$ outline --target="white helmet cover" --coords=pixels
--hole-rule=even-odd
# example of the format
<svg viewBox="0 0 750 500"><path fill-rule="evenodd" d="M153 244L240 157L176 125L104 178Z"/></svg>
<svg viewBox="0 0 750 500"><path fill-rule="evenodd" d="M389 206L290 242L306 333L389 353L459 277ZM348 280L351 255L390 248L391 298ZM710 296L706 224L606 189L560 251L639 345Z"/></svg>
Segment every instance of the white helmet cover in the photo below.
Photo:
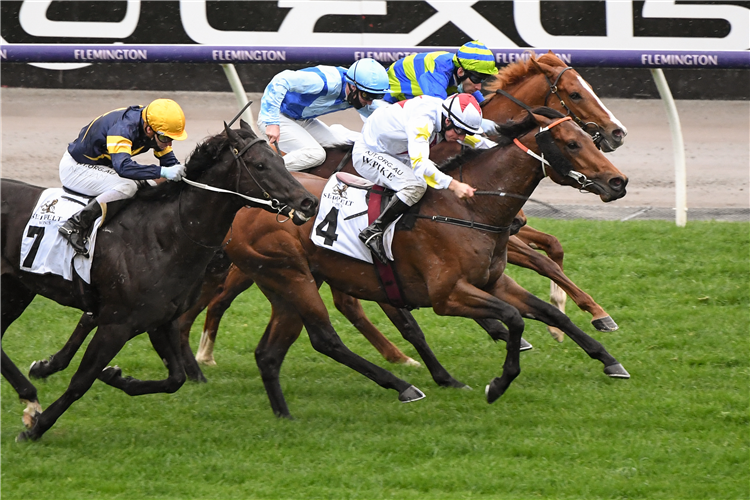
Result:
<svg viewBox="0 0 750 500"><path fill-rule="evenodd" d="M444 100L442 106L443 110L443 114L449 118L455 126L468 131L474 134L482 132L482 110L475 98L471 95L466 93L461 93L450 96Z"/></svg>

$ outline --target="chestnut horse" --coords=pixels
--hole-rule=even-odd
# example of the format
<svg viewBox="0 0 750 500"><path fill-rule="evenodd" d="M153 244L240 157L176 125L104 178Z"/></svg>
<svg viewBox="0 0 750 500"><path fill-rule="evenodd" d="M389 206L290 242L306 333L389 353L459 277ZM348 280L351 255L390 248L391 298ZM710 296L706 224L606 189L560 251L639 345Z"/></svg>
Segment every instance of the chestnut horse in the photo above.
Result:
<svg viewBox="0 0 750 500"><path fill-rule="evenodd" d="M24 235L24 229L44 188L6 179L1 180L2 200L2 334L19 317L38 293L61 304L90 312L98 328L64 394L41 413L36 390L2 350L2 373L27 405L23 422L30 428L19 435L18 440L39 439L74 402L85 394L97 378L132 395L175 391L185 382L185 370L179 350L179 331L175 322L190 302L187 295L202 279L207 264L226 235L238 210L249 202L275 213L285 205L297 210L302 219L311 217L317 210L317 201L284 167L283 160L249 130L232 131L225 125L225 132L210 138L196 148L186 164L186 182L163 184L140 192L98 235L92 263L90 285L77 276L70 281L53 274L35 274L21 269L21 248L24 237L39 237L40 231ZM147 331L156 351L167 367L168 379L158 381L144 381L122 377L120 369L106 366L131 338ZM26 259L22 266L30 267Z"/></svg>
<svg viewBox="0 0 750 500"><path fill-rule="evenodd" d="M484 91L489 93L482 105L484 117L502 123L520 110L519 106L499 92L507 92L523 102L533 106L550 105L559 111L568 113L580 125L593 134L604 151L611 151L622 145L627 130L604 105L585 80L575 71L550 52L537 58L532 54L528 61L520 61L507 66L483 84ZM581 309L592 314L592 325L599 331L615 331L618 327L609 314L588 294L572 282L562 271L564 254L562 246L556 237L524 225L516 235L511 236L508 246L508 263L531 269L551 279L551 301L564 313L566 292ZM181 318L183 342L187 343L191 326L202 310L208 307L207 314L196 358L201 364L216 365L213 350L221 318L236 297L254 283L237 268L232 268L226 278L214 276L197 303ZM332 288L332 294L335 306L376 348L388 362L418 365L416 361L404 354L371 323L357 300ZM328 157L323 165L310 169L308 173L328 178L337 169L356 174L345 149L327 149ZM379 303L381 307L401 333L407 335L420 335L409 331L419 326L408 311L401 311L387 303ZM479 324L492 335L504 336L501 325L491 321L480 320ZM548 326L551 335L560 343L563 339L563 332ZM537 253L535 249L543 250L548 256ZM524 340L524 347L531 348Z"/></svg>
<svg viewBox="0 0 750 500"><path fill-rule="evenodd" d="M476 196L460 201L450 192L429 189L418 205L419 217L437 215L484 224L497 232L473 229L417 218L412 229L396 231L393 242L394 270L400 281L405 302L412 307L431 307L439 315L460 316L480 320L500 320L508 327L507 354L501 376L492 380L486 391L490 404L502 395L520 372L519 355L524 316L561 329L591 357L601 361L608 377L629 378L628 372L602 345L579 329L560 310L528 293L504 273L509 226L527 198L546 174L556 183L595 193L605 202L624 197L627 178L609 162L580 127L554 110L540 107L518 124L501 127L505 137L519 136L521 147L509 141L484 152L467 152L444 168L479 190ZM272 317L256 350L256 360L275 415L290 416L279 382L279 371L287 350L305 326L314 348L326 354L344 349L331 324L325 305L317 289L324 280L334 288L359 299L385 302L387 298L373 265L315 246L310 239L311 223L299 227L276 223L276 219L252 208L239 211L225 249L233 264L254 281L272 304ZM304 174L295 174L308 190L319 195L327 180ZM387 381L375 376L367 363L346 364L386 388ZM526 153L525 148L539 155L539 142L553 169ZM429 349L423 339L410 339L427 363L423 348ZM450 380L440 385L464 386L445 373ZM552 128L536 136L528 133L541 127ZM335 344L320 343L324 337Z"/></svg>

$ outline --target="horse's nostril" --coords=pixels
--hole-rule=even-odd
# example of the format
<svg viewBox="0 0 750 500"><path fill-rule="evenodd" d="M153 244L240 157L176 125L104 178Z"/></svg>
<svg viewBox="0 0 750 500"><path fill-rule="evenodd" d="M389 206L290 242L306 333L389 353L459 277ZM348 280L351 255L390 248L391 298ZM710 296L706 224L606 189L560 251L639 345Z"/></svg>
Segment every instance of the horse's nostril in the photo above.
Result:
<svg viewBox="0 0 750 500"><path fill-rule="evenodd" d="M623 179L618 177L609 180L609 184L612 189L618 190L622 189L624 186Z"/></svg>

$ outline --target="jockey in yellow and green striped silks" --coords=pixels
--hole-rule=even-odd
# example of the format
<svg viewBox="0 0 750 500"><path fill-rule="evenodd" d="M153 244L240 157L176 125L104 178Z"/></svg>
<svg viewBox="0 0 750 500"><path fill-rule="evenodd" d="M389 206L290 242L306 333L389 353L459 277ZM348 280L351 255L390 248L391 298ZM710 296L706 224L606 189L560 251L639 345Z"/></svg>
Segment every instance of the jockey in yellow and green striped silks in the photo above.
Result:
<svg viewBox="0 0 750 500"><path fill-rule="evenodd" d="M457 92L470 93L480 102L484 99L481 93L481 83L486 77L497 73L493 54L485 45L478 41L472 41L463 45L456 54L440 51L411 55L392 64L388 71L390 90L390 94L386 95L385 100L392 103L422 95L445 98L450 94Z"/></svg>

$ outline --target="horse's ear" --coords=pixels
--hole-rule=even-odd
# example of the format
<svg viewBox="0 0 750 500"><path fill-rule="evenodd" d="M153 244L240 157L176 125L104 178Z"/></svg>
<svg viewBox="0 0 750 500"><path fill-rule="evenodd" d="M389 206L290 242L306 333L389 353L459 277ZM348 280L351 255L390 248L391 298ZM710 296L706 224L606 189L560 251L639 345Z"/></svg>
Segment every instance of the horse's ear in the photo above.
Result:
<svg viewBox="0 0 750 500"><path fill-rule="evenodd" d="M239 136L228 126L226 122L224 122L224 126L225 132L230 141L231 144L236 147L240 144L241 141Z"/></svg>
<svg viewBox="0 0 750 500"><path fill-rule="evenodd" d="M257 136L256 135L250 124L247 123L244 119L240 119L240 128L251 133L252 133L253 137Z"/></svg>

